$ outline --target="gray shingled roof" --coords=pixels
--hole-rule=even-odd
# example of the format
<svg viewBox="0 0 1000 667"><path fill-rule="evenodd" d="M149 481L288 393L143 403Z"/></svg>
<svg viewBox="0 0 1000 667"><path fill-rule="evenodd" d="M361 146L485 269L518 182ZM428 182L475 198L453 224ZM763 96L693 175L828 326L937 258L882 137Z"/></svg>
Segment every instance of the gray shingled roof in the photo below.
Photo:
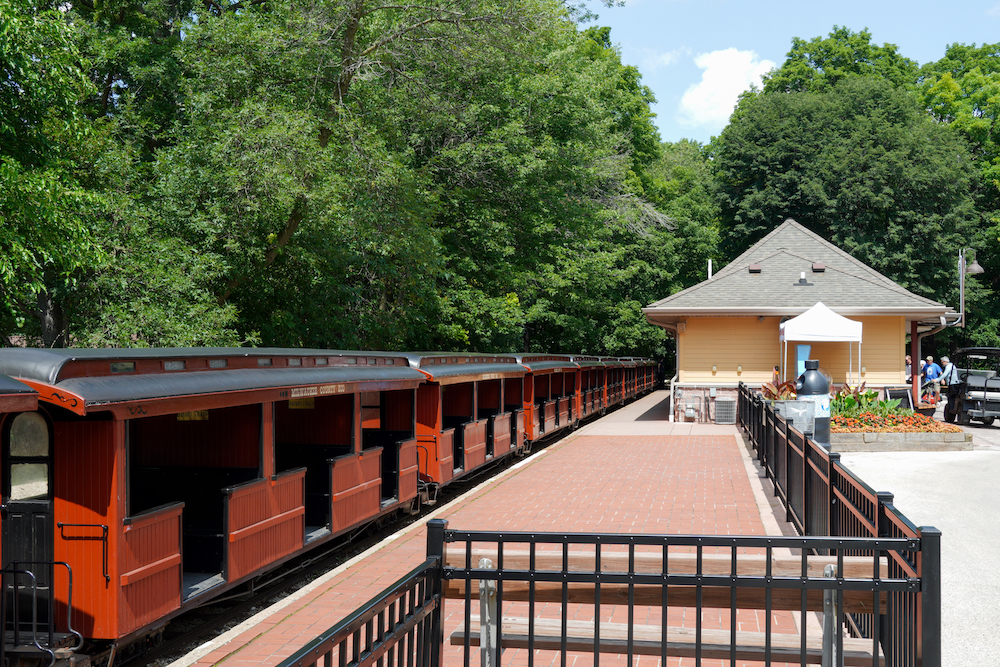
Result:
<svg viewBox="0 0 1000 667"><path fill-rule="evenodd" d="M709 279L649 305L644 310L648 317L704 313L708 311L731 309L747 314L755 309L765 312L803 312L820 300L835 311L861 313L882 310L892 314L908 315L908 319L922 319L950 312L952 308L910 292L790 218ZM813 272L813 263L824 263L825 271ZM759 264L760 273L749 273L749 264ZM798 281L803 272L809 285L801 286Z"/></svg>

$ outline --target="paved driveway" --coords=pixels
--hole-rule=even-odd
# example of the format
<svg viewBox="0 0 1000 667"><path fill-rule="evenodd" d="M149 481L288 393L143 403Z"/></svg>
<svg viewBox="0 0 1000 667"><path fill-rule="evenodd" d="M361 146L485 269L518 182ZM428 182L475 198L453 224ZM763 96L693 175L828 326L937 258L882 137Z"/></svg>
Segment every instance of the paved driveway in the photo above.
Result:
<svg viewBox="0 0 1000 667"><path fill-rule="evenodd" d="M889 491L895 494L895 503L917 526L934 526L942 531L942 606L943 666L1000 665L1000 542L1000 428L979 426L966 429L974 433L975 450L953 452L920 452L842 453L841 461L877 491Z"/></svg>

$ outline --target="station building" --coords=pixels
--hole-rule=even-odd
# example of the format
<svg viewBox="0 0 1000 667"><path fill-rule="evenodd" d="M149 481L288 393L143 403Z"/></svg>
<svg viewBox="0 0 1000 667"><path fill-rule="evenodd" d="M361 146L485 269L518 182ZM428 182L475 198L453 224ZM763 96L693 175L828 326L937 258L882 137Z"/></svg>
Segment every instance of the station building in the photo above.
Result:
<svg viewBox="0 0 1000 667"><path fill-rule="evenodd" d="M909 291L790 218L707 280L647 306L643 311L650 323L663 327L675 338L677 366L672 385L674 389L673 415L676 420L725 420L740 381L756 388L776 377L794 380L806 358L817 359L836 385L865 383L870 388L904 385L907 337L958 316L950 307ZM797 335L791 334L792 320L808 312Z"/></svg>

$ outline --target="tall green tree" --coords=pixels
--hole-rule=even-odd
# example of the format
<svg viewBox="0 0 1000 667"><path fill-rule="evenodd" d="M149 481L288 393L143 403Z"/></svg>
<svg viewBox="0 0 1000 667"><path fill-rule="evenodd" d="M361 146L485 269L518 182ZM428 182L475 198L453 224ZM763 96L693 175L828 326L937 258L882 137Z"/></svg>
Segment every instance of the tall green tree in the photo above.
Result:
<svg viewBox="0 0 1000 667"><path fill-rule="evenodd" d="M796 37L784 63L765 77L763 90L767 93L818 92L828 90L844 79L852 77L869 77L886 81L895 86L913 86L917 77L917 66L916 62L899 54L895 45L890 44L876 45L871 42L871 33L866 29L856 33L845 27L836 26L826 38L818 37L808 41Z"/></svg>
<svg viewBox="0 0 1000 667"><path fill-rule="evenodd" d="M953 303L955 252L974 234L977 216L971 191L977 176L963 141L953 129L933 121L910 92L874 77L849 77L823 93L749 94L742 99L732 121L713 145L713 166L719 186L724 253L731 258L790 216L918 294Z"/></svg>
<svg viewBox="0 0 1000 667"><path fill-rule="evenodd" d="M968 45L955 44L948 47L943 58L921 67L919 92L922 103L938 122L949 125L964 137L968 145L971 158L978 168L980 176L975 192L982 219L974 234L966 239L967 245L977 249L977 258L986 273L968 279L967 309L969 325L963 333L971 335L971 341L983 345L1000 345L1000 218L1000 142L998 136L1000 117L1000 44Z"/></svg>
<svg viewBox="0 0 1000 667"><path fill-rule="evenodd" d="M59 297L75 271L99 260L100 252L91 235L94 199L81 187L74 157L87 141L87 125L76 103L88 93L88 81L78 67L79 56L64 16L57 9L40 9L33 3L20 0L0 0L0 127L0 291L4 310L2 319L6 336L30 332L41 332L44 345L65 344L67 332ZM27 318L36 319L35 326L25 327Z"/></svg>

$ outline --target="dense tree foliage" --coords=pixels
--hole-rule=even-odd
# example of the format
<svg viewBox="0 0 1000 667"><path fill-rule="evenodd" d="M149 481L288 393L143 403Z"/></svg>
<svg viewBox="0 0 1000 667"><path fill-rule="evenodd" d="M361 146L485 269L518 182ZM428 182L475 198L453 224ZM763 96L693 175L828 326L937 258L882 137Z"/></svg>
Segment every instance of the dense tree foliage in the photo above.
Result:
<svg viewBox="0 0 1000 667"><path fill-rule="evenodd" d="M917 66L915 62L898 54L896 45L886 44L879 46L871 43L871 35L866 29L856 33L845 27L835 26L829 36L806 41L796 37L784 63L765 77L764 93L819 92L827 90L846 78L867 77L883 80L894 86L911 86L915 81Z"/></svg>
<svg viewBox="0 0 1000 667"><path fill-rule="evenodd" d="M914 292L943 301L954 282L953 254L974 231L975 211L969 189L975 175L961 139L949 128L936 123L921 110L913 96L879 78L847 78L826 92L746 95L733 119L714 146L714 161L721 194L724 248L731 256L757 240L786 218L791 216Z"/></svg>
<svg viewBox="0 0 1000 667"><path fill-rule="evenodd" d="M742 99L728 127L712 145L661 143L649 108L654 98L634 67L623 64L608 29L588 25L594 17L573 0L438 0L414 5L361 0L130 0L53 3L0 0L0 330L6 344L122 346L256 344L309 347L510 350L662 355L671 348L662 330L645 323L640 307L704 279L706 259L727 260L791 215L916 292L955 304L955 257L959 248L973 247L991 276L1000 276L1000 160L995 131L1000 65L997 46L950 46L941 61L920 68L891 45L874 46L868 32L836 27L827 37L794 41L785 63ZM1000 319L1000 277L969 282L975 341L993 342Z"/></svg>
<svg viewBox="0 0 1000 667"><path fill-rule="evenodd" d="M984 274L971 281L967 300L970 324L966 331L974 343L993 346L1000 345L1000 142L998 136L1000 117L1000 44L976 46L955 44L950 46L941 60L926 65L920 70L919 91L921 102L936 121L947 124L961 134L967 142L971 159L978 168L980 177L972 193L976 196L981 219L975 234L964 237L964 244L979 250L976 257L985 270Z"/></svg>

